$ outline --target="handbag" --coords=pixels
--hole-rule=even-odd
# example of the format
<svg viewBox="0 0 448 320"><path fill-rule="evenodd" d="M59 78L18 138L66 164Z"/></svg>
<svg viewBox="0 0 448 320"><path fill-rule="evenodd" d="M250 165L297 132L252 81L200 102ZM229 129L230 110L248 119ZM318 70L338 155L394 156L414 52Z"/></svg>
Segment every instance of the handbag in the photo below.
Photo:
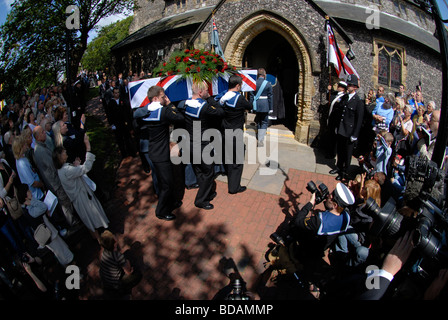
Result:
<svg viewBox="0 0 448 320"><path fill-rule="evenodd" d="M16 194L13 198L9 198L4 200L5 203L7 207L8 211L11 216L13 220L15 220L21 217L23 213L22 207L19 202L17 197Z"/></svg>
<svg viewBox="0 0 448 320"><path fill-rule="evenodd" d="M40 247L44 247L49 243L51 242L51 236L52 234L50 229L43 223L36 228L36 229L34 233L34 238L39 245Z"/></svg>
<svg viewBox="0 0 448 320"><path fill-rule="evenodd" d="M6 205L9 213L13 220L15 220L22 216L23 213L21 205L17 197L18 192L16 187L13 185L14 196L10 197L6 197L4 198L4 202ZM9 166L4 163L5 170L8 175L8 177L11 176L12 170Z"/></svg>

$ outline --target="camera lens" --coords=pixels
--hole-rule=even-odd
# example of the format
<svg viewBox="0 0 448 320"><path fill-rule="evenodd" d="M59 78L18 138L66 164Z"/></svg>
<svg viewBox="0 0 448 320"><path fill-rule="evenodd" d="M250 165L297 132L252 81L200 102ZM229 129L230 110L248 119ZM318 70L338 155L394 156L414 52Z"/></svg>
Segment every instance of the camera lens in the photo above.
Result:
<svg viewBox="0 0 448 320"><path fill-rule="evenodd" d="M362 211L370 216L376 217L377 216L378 216L381 209L373 198L369 197L366 202L365 206L362 210Z"/></svg>
<svg viewBox="0 0 448 320"><path fill-rule="evenodd" d="M382 209L381 209L373 198L369 198L366 202L363 212L373 217L374 221L370 229L371 233L377 236L381 233L384 233L388 236L392 236L396 234L400 229L403 216L396 212L395 203L392 197L389 200Z"/></svg>
<svg viewBox="0 0 448 320"><path fill-rule="evenodd" d="M413 240L415 247L419 249L424 255L430 258L436 257L441 247L441 241L431 232L431 228L433 224L433 221L427 217L423 217L414 233Z"/></svg>
<svg viewBox="0 0 448 320"><path fill-rule="evenodd" d="M307 183L307 187L306 188L309 192L314 193L318 190L317 189L316 184L312 181L311 181Z"/></svg>
<svg viewBox="0 0 448 320"><path fill-rule="evenodd" d="M276 233L274 233L270 235L270 237L275 243L280 244L284 246L285 246L285 243L282 237Z"/></svg>

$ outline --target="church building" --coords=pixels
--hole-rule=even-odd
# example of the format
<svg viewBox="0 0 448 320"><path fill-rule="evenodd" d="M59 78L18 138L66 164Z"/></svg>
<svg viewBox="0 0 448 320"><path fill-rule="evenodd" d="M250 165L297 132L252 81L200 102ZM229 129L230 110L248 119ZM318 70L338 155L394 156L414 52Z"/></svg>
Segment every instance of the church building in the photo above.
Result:
<svg viewBox="0 0 448 320"><path fill-rule="evenodd" d="M419 4L418 0L138 0L139 7L135 12L128 37L113 47L115 73L149 73L162 61L168 58L173 51L186 48L211 49L211 39L214 21L218 29L220 42L226 61L233 66L250 69L265 68L267 73L276 77L283 96L284 110L283 124L293 132L296 140L305 144L311 144L318 135L321 125L326 124L325 113L328 106L328 85L338 81L334 68L327 66L326 20L331 22L339 47L346 53L350 50L354 55L350 61L360 77L360 95L372 89L376 90L381 84L387 92L397 92L400 84L404 84L407 91L413 91L420 83L425 101L433 100L440 106L442 91L442 63L434 18L431 13Z"/></svg>

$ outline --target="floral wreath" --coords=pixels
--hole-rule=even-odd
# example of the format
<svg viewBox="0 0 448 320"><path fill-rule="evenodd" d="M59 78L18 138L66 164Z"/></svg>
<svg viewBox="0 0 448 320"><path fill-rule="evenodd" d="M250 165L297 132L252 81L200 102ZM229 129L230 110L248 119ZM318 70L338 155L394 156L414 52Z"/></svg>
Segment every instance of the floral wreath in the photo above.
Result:
<svg viewBox="0 0 448 320"><path fill-rule="evenodd" d="M226 62L217 54L205 50L195 49L187 49L179 51L175 51L167 61L162 62L153 70L153 74L160 77L164 77L174 75L179 75L183 78L192 78L193 81L200 81L204 80L209 83L216 77L225 75L227 73L236 73L236 67L230 65Z"/></svg>

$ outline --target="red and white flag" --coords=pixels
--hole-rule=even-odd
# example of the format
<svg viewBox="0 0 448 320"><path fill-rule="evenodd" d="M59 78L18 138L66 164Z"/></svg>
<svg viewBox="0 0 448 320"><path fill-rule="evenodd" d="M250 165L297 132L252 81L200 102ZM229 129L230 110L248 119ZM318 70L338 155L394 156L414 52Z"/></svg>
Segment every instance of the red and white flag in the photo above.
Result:
<svg viewBox="0 0 448 320"><path fill-rule="evenodd" d="M358 74L348 59L342 51L338 46L336 41L335 36L329 22L326 23L327 33L327 68L331 62L333 64L338 76L338 78L346 80L348 75L355 74L359 78Z"/></svg>

